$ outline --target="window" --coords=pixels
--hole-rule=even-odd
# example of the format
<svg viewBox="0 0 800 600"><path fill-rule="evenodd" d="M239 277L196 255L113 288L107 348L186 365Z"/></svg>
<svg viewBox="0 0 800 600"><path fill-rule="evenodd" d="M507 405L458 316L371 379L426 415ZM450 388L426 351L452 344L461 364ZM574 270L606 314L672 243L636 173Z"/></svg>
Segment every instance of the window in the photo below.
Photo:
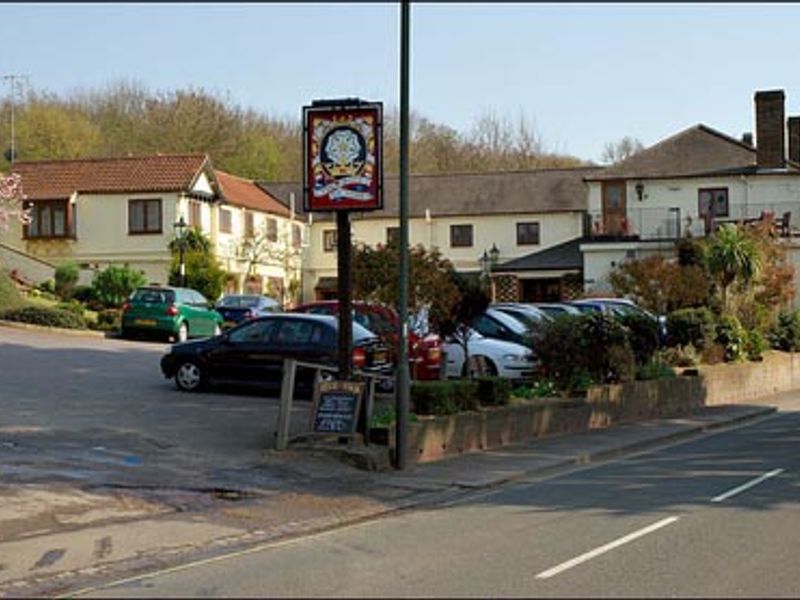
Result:
<svg viewBox="0 0 800 600"><path fill-rule="evenodd" d="M392 245L399 245L400 239L400 232L399 227L386 227L386 238L387 244Z"/></svg>
<svg viewBox="0 0 800 600"><path fill-rule="evenodd" d="M290 319L283 320L279 325L275 337L276 344L294 346L294 345L320 343L322 332L318 325L305 321Z"/></svg>
<svg viewBox="0 0 800 600"><path fill-rule="evenodd" d="M250 212L245 212L245 238L253 238L255 233L254 218L254 214Z"/></svg>
<svg viewBox="0 0 800 600"><path fill-rule="evenodd" d="M537 222L522 222L516 224L517 230L517 245L538 245L540 242L540 224Z"/></svg>
<svg viewBox="0 0 800 600"><path fill-rule="evenodd" d="M302 245L302 231L300 225L292 224L292 247L297 248Z"/></svg>
<svg viewBox="0 0 800 600"><path fill-rule="evenodd" d="M268 240L273 242L277 242L278 237L278 233L277 220L273 218L267 218L266 223L266 235Z"/></svg>
<svg viewBox="0 0 800 600"><path fill-rule="evenodd" d="M269 340L273 331L276 327L276 321L272 320L261 320L247 324L232 331L229 335L229 340L234 343L263 343Z"/></svg>
<svg viewBox="0 0 800 600"><path fill-rule="evenodd" d="M141 234L162 233L162 203L161 199L147 199L145 200L130 200L128 205L129 219L129 234Z"/></svg>
<svg viewBox="0 0 800 600"><path fill-rule="evenodd" d="M219 228L220 232L227 233L232 233L232 214L231 210L219 207Z"/></svg>
<svg viewBox="0 0 800 600"><path fill-rule="evenodd" d="M25 237L29 239L66 238L74 235L74 224L70 222L70 212L68 202L64 200L55 200L53 201L38 201L32 203L30 211L31 222L25 227Z"/></svg>
<svg viewBox="0 0 800 600"><path fill-rule="evenodd" d="M323 233L323 250L326 252L335 252L337 245L337 230L324 230Z"/></svg>
<svg viewBox="0 0 800 600"><path fill-rule="evenodd" d="M197 201L190 200L188 206L189 209L188 214L188 226L196 228L201 228L202 224L201 211L201 203Z"/></svg>
<svg viewBox="0 0 800 600"><path fill-rule="evenodd" d="M451 225L450 230L450 243L451 247L473 247L473 225Z"/></svg>
<svg viewBox="0 0 800 600"><path fill-rule="evenodd" d="M700 217L705 217L709 215L715 217L725 217L729 216L728 194L728 188L702 188L698 190L698 212Z"/></svg>

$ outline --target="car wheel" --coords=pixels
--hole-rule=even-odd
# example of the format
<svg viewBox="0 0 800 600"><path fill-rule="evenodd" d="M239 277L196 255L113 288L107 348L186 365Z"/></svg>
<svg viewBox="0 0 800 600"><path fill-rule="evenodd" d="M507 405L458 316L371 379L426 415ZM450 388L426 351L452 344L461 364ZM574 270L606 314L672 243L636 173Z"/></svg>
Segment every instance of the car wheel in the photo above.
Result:
<svg viewBox="0 0 800 600"><path fill-rule="evenodd" d="M187 323L185 321L180 324L178 331L177 338L177 342L184 342L188 340L189 335L189 331Z"/></svg>
<svg viewBox="0 0 800 600"><path fill-rule="evenodd" d="M178 389L188 392L196 391L205 386L205 374L203 370L197 362L190 360L186 360L179 365L175 375L175 382Z"/></svg>
<svg viewBox="0 0 800 600"><path fill-rule="evenodd" d="M497 369L493 362L485 356L469 356L469 373L472 377L491 376L497 375ZM468 365L465 363L462 369L462 376L468 376Z"/></svg>

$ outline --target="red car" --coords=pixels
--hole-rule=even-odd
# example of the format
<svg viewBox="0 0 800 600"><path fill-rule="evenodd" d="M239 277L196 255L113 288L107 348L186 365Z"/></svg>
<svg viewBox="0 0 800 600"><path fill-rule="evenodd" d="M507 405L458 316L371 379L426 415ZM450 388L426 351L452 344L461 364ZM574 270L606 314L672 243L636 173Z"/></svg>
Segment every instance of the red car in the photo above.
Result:
<svg viewBox="0 0 800 600"><path fill-rule="evenodd" d="M411 378L417 380L435 380L441 378L442 364L442 339L436 334L421 335L409 329L409 357ZM358 301L353 301L354 320L381 337L394 352L393 362L396 362L396 350L399 337L399 317L392 308L382 305ZM338 314L339 302L335 300L308 303L293 308L291 312L334 315Z"/></svg>

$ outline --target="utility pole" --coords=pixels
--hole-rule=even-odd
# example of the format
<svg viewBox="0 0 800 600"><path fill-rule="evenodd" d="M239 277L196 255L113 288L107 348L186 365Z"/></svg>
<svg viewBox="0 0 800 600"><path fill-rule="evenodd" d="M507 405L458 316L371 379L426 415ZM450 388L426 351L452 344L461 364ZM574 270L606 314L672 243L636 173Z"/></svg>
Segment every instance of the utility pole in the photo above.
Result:
<svg viewBox="0 0 800 600"><path fill-rule="evenodd" d="M10 92L10 131L11 143L9 152L6 157L10 163L13 163L16 157L15 142L15 110L17 90L21 89L21 81L27 82L29 76L17 74L2 75L2 79L8 83Z"/></svg>
<svg viewBox="0 0 800 600"><path fill-rule="evenodd" d="M409 80L410 4L408 0L402 0L400 8L401 12L400 44L400 136L399 223L400 244L399 279L399 308L400 333L396 382L396 446L395 467L399 470L406 470L408 446L408 428L410 401L410 376L408 360L408 312L409 262L408 243L409 239L408 222L409 139Z"/></svg>

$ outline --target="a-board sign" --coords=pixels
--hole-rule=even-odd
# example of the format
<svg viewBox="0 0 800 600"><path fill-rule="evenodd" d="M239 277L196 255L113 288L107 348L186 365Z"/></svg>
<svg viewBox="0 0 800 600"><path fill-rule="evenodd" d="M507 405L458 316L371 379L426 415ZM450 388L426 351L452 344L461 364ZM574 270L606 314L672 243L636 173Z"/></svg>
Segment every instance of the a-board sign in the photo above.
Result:
<svg viewBox="0 0 800 600"><path fill-rule="evenodd" d="M365 384L361 383L345 381L319 382L315 389L311 428L312 432L318 434L353 435L356 431L360 407Z"/></svg>

